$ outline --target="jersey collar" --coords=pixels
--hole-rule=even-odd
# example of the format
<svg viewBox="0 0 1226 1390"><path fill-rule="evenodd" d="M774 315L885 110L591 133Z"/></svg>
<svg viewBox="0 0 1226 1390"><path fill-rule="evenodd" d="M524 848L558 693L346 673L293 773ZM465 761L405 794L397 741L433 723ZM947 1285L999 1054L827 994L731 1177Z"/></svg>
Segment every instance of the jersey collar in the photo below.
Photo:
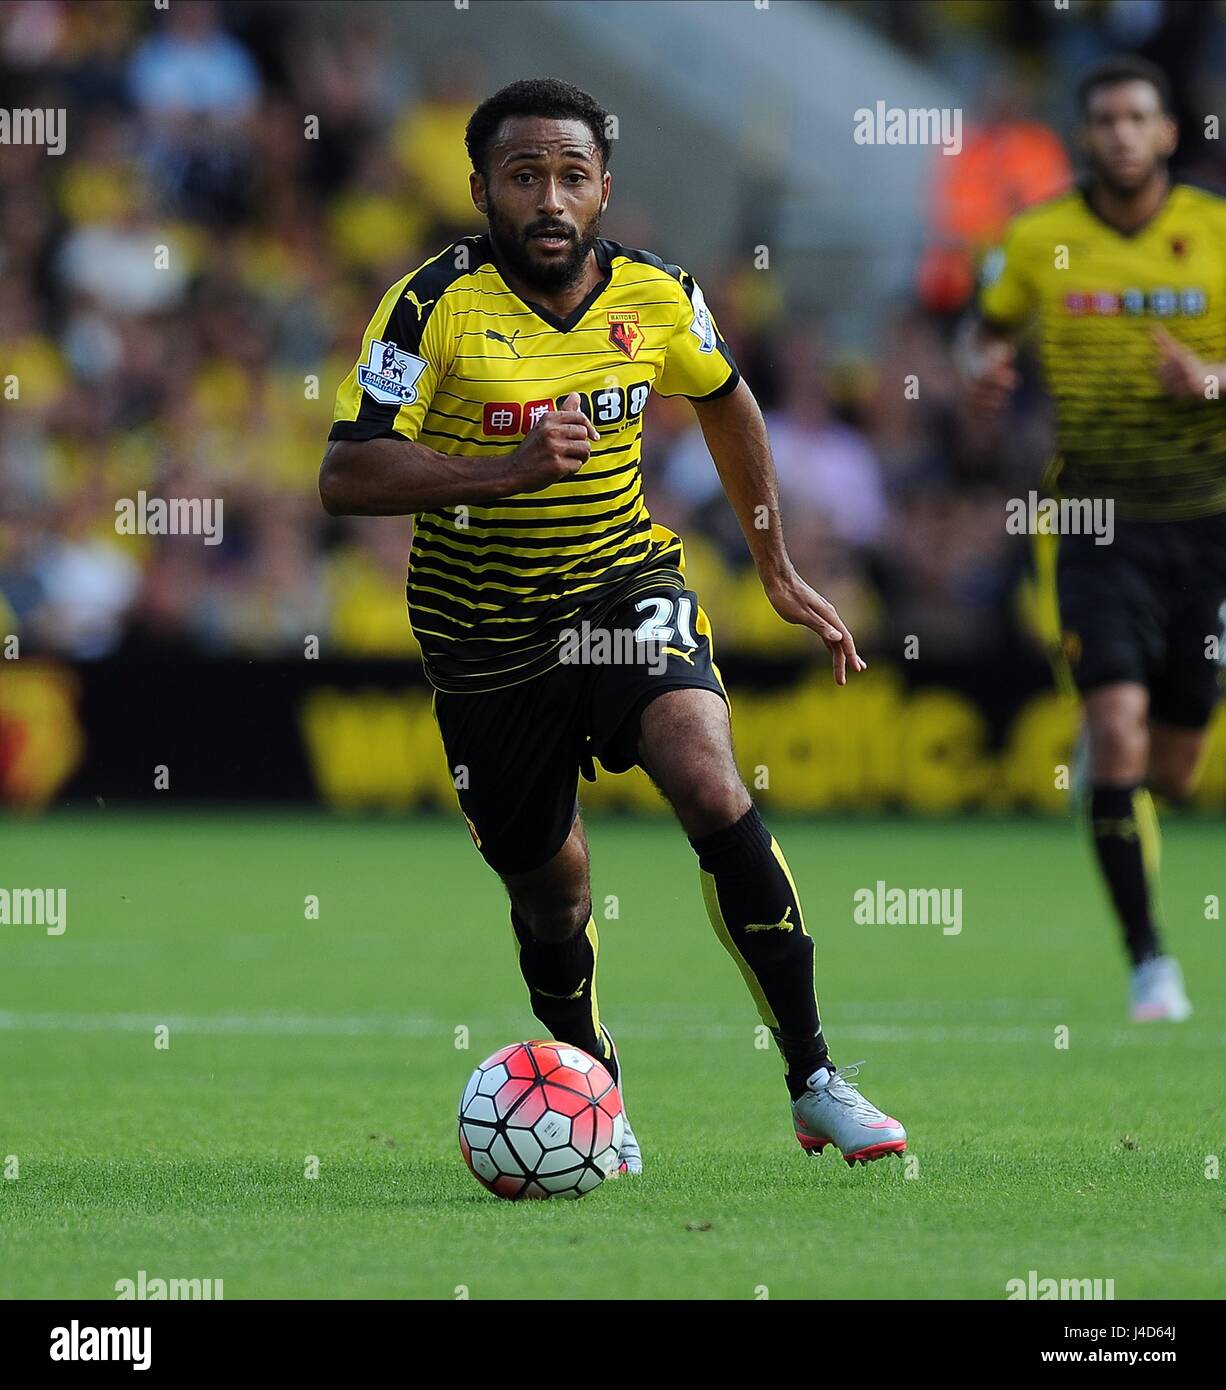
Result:
<svg viewBox="0 0 1226 1390"><path fill-rule="evenodd" d="M565 317L559 316L546 307L535 302L515 295L531 312L556 331L567 333L580 322L592 306L608 287L612 280L611 255L608 241L598 237L593 248L598 265L604 274L584 299ZM515 294L507 283L494 254L492 244L487 234L483 234L486 255L499 274L510 293Z"/></svg>
<svg viewBox="0 0 1226 1390"><path fill-rule="evenodd" d="M1124 230L1102 217L1094 207L1089 195L1091 186L1089 182L1079 182L1076 187L1084 208L1097 223L1125 240L1133 240L1152 228L1170 208L1180 186L1176 181L1170 180L1167 193L1161 204L1145 222L1130 230Z"/></svg>

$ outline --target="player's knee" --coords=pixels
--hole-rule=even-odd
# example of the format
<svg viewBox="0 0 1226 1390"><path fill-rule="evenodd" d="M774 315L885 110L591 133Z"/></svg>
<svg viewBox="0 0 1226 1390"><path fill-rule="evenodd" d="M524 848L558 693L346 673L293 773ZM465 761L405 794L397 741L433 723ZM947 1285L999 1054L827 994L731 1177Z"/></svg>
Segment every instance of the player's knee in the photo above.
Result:
<svg viewBox="0 0 1226 1390"><path fill-rule="evenodd" d="M1090 741L1092 769L1095 779L1113 779L1138 780L1144 775L1148 752L1148 736L1144 725L1127 714L1103 715L1093 721L1090 728Z"/></svg>
<svg viewBox="0 0 1226 1390"><path fill-rule="evenodd" d="M737 776L722 778L703 777L670 792L670 799L687 834L692 838L715 833L732 825L746 814L752 803L748 793Z"/></svg>

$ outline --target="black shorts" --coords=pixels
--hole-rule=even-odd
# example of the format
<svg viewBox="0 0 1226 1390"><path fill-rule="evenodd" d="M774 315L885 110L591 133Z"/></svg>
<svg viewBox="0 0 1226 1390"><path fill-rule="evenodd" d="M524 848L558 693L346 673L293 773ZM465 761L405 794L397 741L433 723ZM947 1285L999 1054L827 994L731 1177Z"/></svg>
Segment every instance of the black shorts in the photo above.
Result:
<svg viewBox="0 0 1226 1390"><path fill-rule="evenodd" d="M1144 684L1150 692L1150 716L1154 721L1194 729L1205 727L1220 693L1222 668L1219 661L1226 621L1226 514L1208 517L1166 522L1116 522L1113 543L1099 546L1092 534L1060 536L1057 563L1057 584L1064 654L1078 688L1083 692L1118 681Z"/></svg>
<svg viewBox="0 0 1226 1390"><path fill-rule="evenodd" d="M495 691L465 694L435 692L433 706L462 811L481 856L501 875L537 869L555 856L569 836L578 808L578 774L595 781L594 758L609 772L624 772L637 763L640 714L657 695L679 688L710 689L730 703L713 656L710 625L693 591L664 583L625 600L591 627L576 657L531 680Z"/></svg>

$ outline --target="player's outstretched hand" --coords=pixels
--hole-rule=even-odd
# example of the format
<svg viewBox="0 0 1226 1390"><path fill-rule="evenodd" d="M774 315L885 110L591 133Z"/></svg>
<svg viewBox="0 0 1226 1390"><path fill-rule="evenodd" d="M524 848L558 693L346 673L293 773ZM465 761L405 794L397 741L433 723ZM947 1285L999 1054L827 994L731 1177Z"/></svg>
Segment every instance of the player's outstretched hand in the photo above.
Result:
<svg viewBox="0 0 1226 1390"><path fill-rule="evenodd" d="M507 459L513 492L533 492L544 488L579 471L589 458L591 443L599 440L599 434L588 418L578 410L579 398L573 391L562 401L560 409L542 414L519 447Z"/></svg>
<svg viewBox="0 0 1226 1390"><path fill-rule="evenodd" d="M1205 364L1193 351L1177 341L1165 330L1155 326L1152 330L1152 337L1159 350L1157 373L1164 390L1173 397L1184 399L1203 397L1206 389L1208 372Z"/></svg>
<svg viewBox="0 0 1226 1390"><path fill-rule="evenodd" d="M1014 364L1016 351L1012 344L1000 340L984 348L969 383L968 398L971 408L977 413L992 415L1000 411L1018 385L1019 375Z"/></svg>
<svg viewBox="0 0 1226 1390"><path fill-rule="evenodd" d="M858 655L852 635L832 604L805 582L793 569L787 576L766 586L766 592L776 612L787 622L808 627L820 636L832 655L835 681L840 685L846 684L848 669L858 673L867 669L867 663Z"/></svg>

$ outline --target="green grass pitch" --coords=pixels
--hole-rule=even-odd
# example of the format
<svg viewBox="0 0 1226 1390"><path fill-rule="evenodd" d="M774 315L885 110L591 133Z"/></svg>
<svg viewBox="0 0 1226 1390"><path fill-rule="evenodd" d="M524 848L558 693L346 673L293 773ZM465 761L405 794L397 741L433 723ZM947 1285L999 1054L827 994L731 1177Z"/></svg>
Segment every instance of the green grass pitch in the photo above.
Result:
<svg viewBox="0 0 1226 1390"><path fill-rule="evenodd" d="M54 938L33 926L0 925L0 1171L0 1237L0 1297L113 1298L118 1279L222 1278L225 1298L641 1298L1004 1298L1009 1278L1112 1278L1117 1299L1219 1296L1226 1284L1226 1181L1206 1176L1226 1148L1221 1059L1226 1026L1220 922L1205 919L1205 897L1226 895L1221 823L1181 819L1167 826L1163 880L1171 945L1184 964L1196 1013L1187 1025L1130 1026L1125 1020L1126 968L1085 847L1071 822L771 821L795 873L816 947L824 1020L837 1062L865 1059L864 1092L908 1125L916 1171L894 1158L850 1170L833 1152L808 1160L791 1135L778 1057L755 1046L756 1016L737 972L705 922L691 850L672 823L590 822L601 951L600 1002L622 1050L630 1113L645 1150L645 1177L610 1182L581 1202L505 1204L484 1192L464 1169L456 1144L454 1109L470 1068L501 1044L537 1034L518 977L501 886L475 854L462 822L227 816L138 817L101 812L0 827L0 884L68 888L68 930ZM963 889L963 928L855 925L852 893L876 884ZM155 1025L169 1025L169 1049L155 1048ZM618 920L602 921L608 894L618 898ZM319 897L318 921L303 915L307 895Z"/></svg>

